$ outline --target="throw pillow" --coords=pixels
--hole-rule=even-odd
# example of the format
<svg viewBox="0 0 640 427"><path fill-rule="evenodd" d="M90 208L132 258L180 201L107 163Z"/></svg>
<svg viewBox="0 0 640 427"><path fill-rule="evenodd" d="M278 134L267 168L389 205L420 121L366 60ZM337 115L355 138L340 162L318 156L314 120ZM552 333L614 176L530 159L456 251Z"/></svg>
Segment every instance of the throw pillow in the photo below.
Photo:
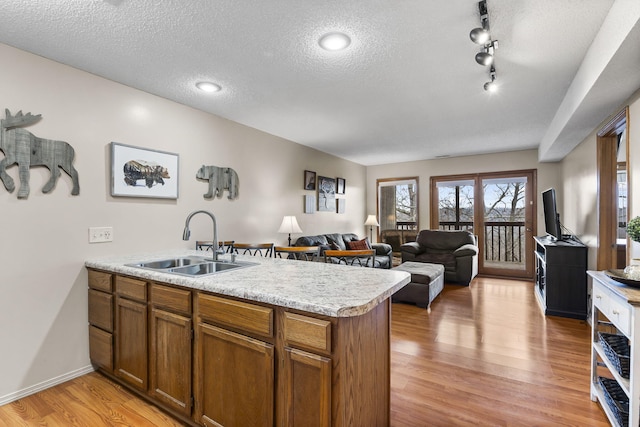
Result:
<svg viewBox="0 0 640 427"><path fill-rule="evenodd" d="M347 242L346 241L347 249L352 250L366 250L371 249L371 245L369 243L368 238L365 237L364 239L355 241Z"/></svg>
<svg viewBox="0 0 640 427"><path fill-rule="evenodd" d="M327 238L328 243L332 251L333 250L340 250L341 248L333 238L329 236L326 236Z"/></svg>

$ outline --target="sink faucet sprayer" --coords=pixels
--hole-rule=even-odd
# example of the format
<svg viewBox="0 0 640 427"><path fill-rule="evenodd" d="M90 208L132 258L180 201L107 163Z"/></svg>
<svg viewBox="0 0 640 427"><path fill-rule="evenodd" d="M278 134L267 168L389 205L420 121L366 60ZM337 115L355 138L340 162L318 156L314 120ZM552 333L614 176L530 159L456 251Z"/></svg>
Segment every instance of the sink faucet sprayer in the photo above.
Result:
<svg viewBox="0 0 640 427"><path fill-rule="evenodd" d="M183 233L183 240L188 241L190 237L190 233L189 224L192 217L198 213L202 213L208 215L212 219L213 225L213 245L212 249L213 255L213 260L217 261L219 252L218 245L217 228L217 224L215 216L210 212L203 210L198 210L190 213L186 219L185 223L185 227Z"/></svg>

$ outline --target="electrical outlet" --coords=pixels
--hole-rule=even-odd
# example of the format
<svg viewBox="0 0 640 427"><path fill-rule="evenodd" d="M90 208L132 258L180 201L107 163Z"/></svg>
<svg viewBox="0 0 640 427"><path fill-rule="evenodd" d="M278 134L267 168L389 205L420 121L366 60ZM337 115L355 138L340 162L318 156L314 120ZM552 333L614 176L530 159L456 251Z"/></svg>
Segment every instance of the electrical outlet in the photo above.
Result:
<svg viewBox="0 0 640 427"><path fill-rule="evenodd" d="M113 227L89 227L89 243L109 242L113 241Z"/></svg>

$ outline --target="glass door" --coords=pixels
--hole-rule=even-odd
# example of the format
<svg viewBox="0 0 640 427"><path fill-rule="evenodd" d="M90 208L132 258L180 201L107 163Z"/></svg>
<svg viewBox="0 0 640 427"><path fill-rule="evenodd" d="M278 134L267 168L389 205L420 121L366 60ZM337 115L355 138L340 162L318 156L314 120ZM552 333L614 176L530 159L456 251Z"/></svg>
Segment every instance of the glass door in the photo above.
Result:
<svg viewBox="0 0 640 427"><path fill-rule="evenodd" d="M520 174L481 178L481 184L483 203L482 227L484 256L480 259L479 270L485 274L502 275L513 277L532 277L533 271L533 232L532 222L533 212L532 208L533 204L532 197L533 193L530 189L532 178L529 174Z"/></svg>
<svg viewBox="0 0 640 427"><path fill-rule="evenodd" d="M472 232L478 237L479 257L478 267L481 274L497 276L533 278L533 242L534 218L535 170L451 176L447 177L432 177L432 185L431 212L437 212L437 215L432 215L431 228L445 230L467 230Z"/></svg>

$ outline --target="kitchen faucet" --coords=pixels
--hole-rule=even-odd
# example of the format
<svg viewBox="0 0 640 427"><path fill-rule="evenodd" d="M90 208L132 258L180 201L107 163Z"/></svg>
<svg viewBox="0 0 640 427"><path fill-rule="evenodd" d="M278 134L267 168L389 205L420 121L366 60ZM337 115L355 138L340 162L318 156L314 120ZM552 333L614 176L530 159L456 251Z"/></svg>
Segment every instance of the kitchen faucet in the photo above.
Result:
<svg viewBox="0 0 640 427"><path fill-rule="evenodd" d="M219 250L218 246L217 225L216 218L211 212L203 210L198 210L190 213L186 219L185 223L185 227L183 233L183 240L188 241L190 237L190 233L189 224L192 217L198 213L202 213L208 215L212 219L213 225L213 239L212 243L213 261L217 261L218 257Z"/></svg>

